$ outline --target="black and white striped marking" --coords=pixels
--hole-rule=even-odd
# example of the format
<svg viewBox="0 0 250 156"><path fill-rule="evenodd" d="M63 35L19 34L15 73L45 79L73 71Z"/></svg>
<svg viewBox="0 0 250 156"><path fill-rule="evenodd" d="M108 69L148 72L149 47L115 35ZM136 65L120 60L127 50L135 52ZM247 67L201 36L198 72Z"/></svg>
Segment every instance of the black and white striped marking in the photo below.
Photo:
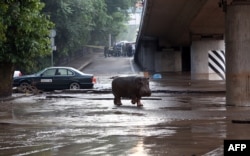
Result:
<svg viewBox="0 0 250 156"><path fill-rule="evenodd" d="M208 59L209 73L215 73L221 78L219 79L225 80L225 71L226 73L225 64L225 52L221 50L210 50L208 54Z"/></svg>

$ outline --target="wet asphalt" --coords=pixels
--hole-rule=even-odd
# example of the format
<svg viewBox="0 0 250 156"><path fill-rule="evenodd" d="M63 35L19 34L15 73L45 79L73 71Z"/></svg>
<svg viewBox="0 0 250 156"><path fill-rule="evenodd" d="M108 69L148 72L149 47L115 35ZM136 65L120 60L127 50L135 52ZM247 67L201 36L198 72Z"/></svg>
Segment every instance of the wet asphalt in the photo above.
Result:
<svg viewBox="0 0 250 156"><path fill-rule="evenodd" d="M49 92L37 95L23 94L13 94L14 99L8 100L2 100L0 106L0 155L14 155L18 156L29 155L43 156L62 155L70 156L73 155L99 155L116 156L120 155L165 156L165 155L174 156L223 155L223 143L225 139L250 139L250 125L246 122L232 122L235 121L246 121L250 120L250 107L235 107L227 106L225 100L225 82L221 81L191 80L189 73L162 73L162 79L150 79L150 87L152 91L152 97L143 97L142 102L144 106L139 108L131 104L129 99L122 99L123 105L119 107L113 104L113 96L110 91L110 84L112 80L110 77L123 74L129 75L133 74L144 75L135 68L130 66L134 64L131 58L108 58L104 59L100 53L87 60L78 62L80 67L83 61L84 63L88 62L87 67L80 69L86 72L94 73L97 77L98 82L93 90L75 92L65 91ZM127 72L114 72L117 60L119 60L119 68ZM109 66L113 64L111 71L103 70L100 66L106 69L105 64Z"/></svg>

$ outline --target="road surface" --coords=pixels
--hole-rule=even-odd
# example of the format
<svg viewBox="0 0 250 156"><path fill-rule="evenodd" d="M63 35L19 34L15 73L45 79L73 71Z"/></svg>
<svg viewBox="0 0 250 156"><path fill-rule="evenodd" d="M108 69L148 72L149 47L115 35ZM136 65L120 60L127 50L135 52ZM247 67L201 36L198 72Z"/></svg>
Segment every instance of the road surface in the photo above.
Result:
<svg viewBox="0 0 250 156"><path fill-rule="evenodd" d="M10 101L2 101L0 105L0 155L31 156L62 156L84 155L105 156L133 155L136 156L174 156L223 155L223 143L224 139L250 139L248 133L250 129L249 124L238 124L232 123L232 119L250 119L249 108L243 108L225 107L225 93L189 93L177 92L173 93L153 92L151 97L142 99L144 106L139 108L131 104L129 99L122 99L123 105L119 107L113 104L113 95L109 92L98 93L92 92L69 92L67 93L58 91L36 95L25 95ZM99 79L96 89L105 89L110 88L111 76L127 74L140 74L131 67L131 58L124 57L116 58L105 58L100 54L93 56L93 62L86 68L82 71L89 73L94 73ZM156 88L167 84L160 81L151 81ZM180 88L175 78L167 83L173 87L176 85Z"/></svg>

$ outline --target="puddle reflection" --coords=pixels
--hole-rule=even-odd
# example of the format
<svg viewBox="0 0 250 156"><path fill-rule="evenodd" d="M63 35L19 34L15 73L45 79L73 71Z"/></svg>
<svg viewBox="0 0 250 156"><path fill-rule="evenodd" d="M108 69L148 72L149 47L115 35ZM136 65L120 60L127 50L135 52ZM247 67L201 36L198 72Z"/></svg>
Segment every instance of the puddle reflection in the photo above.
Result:
<svg viewBox="0 0 250 156"><path fill-rule="evenodd" d="M214 96L208 95L187 95L154 93L153 97L161 98L161 100L151 100L143 99L144 107L140 108L130 104L130 100L123 100L124 104L120 107L114 106L111 94L100 94L98 98L103 98L106 100L92 100L87 98L97 96L96 94L73 94L74 98L53 98L47 99L40 96L35 96L30 99L25 97L14 101L9 109L0 109L0 152L6 155L78 155L84 154L95 155L170 155L175 151L181 151L177 154L183 155L183 151L187 154L195 154L199 155L209 147L213 148L219 144L227 135L227 128L229 117L228 112L231 108L225 107L225 100L224 96L218 95ZM187 147L196 149L196 152L192 151Z"/></svg>

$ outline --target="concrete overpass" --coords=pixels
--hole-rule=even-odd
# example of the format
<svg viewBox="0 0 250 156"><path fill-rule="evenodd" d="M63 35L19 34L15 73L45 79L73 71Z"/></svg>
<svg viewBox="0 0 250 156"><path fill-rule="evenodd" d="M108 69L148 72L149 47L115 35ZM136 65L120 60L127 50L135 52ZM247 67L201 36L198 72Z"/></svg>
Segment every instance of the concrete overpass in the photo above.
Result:
<svg viewBox="0 0 250 156"><path fill-rule="evenodd" d="M144 6L142 20L138 34L136 45L135 61L143 70L153 72L182 72L187 71L191 73L191 79L197 79L222 80L226 79L227 88L227 104L231 105L250 106L250 54L248 51L250 48L250 0L143 0Z"/></svg>

